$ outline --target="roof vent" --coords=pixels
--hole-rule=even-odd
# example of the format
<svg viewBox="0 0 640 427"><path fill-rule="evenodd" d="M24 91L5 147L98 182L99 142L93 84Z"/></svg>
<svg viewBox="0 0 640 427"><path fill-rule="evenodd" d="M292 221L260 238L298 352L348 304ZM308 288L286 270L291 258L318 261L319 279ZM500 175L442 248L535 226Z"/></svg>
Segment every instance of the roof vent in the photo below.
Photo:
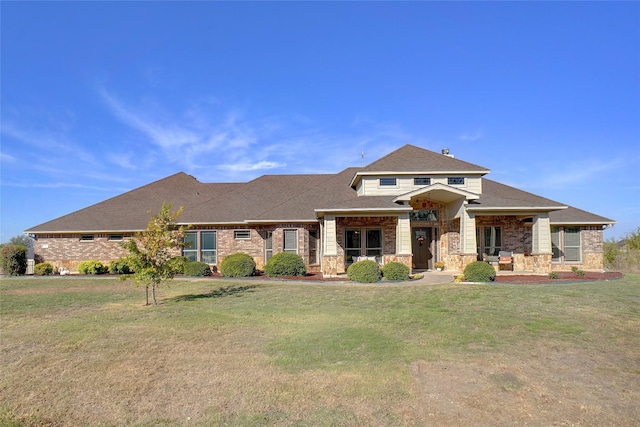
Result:
<svg viewBox="0 0 640 427"><path fill-rule="evenodd" d="M453 154L450 154L450 150L447 148L443 148L441 151L443 155L453 158L454 157Z"/></svg>

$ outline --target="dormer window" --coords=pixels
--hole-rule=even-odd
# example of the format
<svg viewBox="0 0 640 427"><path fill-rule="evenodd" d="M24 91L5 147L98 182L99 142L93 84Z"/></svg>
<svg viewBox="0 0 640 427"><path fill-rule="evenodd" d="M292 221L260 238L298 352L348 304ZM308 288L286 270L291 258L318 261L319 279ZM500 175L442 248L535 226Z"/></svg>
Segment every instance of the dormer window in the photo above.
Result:
<svg viewBox="0 0 640 427"><path fill-rule="evenodd" d="M418 178L414 178L414 186L426 186L431 185L431 178L425 177L416 177Z"/></svg>
<svg viewBox="0 0 640 427"><path fill-rule="evenodd" d="M396 186L397 184L397 179L395 178L380 178L379 181L379 185L382 186Z"/></svg>
<svg viewBox="0 0 640 427"><path fill-rule="evenodd" d="M448 185L464 185L465 183L465 178L463 177L449 177L448 180Z"/></svg>

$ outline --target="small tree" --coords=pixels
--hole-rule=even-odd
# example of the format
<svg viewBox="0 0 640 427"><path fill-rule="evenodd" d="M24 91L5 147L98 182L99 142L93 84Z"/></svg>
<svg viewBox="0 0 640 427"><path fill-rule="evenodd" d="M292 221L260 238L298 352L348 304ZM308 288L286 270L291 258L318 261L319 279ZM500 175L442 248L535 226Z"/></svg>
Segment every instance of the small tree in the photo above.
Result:
<svg viewBox="0 0 640 427"><path fill-rule="evenodd" d="M153 305L157 305L155 290L162 282L173 279L177 272L176 263L169 262L173 256L172 250L184 247L184 232L187 227L177 226L176 221L182 213L183 207L171 213L172 204L164 203L158 215L152 215L151 211L148 212L152 217L145 230L136 234L135 238L122 243L123 247L130 252L129 258L134 271L133 275L137 285L144 284L146 292L146 305L149 305L149 287L151 291ZM126 276L121 276L122 280L126 280Z"/></svg>
<svg viewBox="0 0 640 427"><path fill-rule="evenodd" d="M25 246L11 243L8 243L1 246L0 251L0 269L5 275L10 276L22 275L25 274L27 266L27 259L26 254L27 250Z"/></svg>

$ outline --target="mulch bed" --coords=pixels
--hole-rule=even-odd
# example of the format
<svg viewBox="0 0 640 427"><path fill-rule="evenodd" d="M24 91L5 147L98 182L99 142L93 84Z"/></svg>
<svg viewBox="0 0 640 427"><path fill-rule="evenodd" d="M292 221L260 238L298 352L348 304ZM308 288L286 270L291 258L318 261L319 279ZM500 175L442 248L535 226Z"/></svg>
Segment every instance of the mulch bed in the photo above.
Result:
<svg viewBox="0 0 640 427"><path fill-rule="evenodd" d="M551 279L548 275L513 275L509 274L496 276L495 282L503 283L522 284L544 284L593 281L610 280L618 279L624 276L619 272L585 272L585 276L579 276L575 273L570 271L565 272L556 272L559 278L555 279Z"/></svg>

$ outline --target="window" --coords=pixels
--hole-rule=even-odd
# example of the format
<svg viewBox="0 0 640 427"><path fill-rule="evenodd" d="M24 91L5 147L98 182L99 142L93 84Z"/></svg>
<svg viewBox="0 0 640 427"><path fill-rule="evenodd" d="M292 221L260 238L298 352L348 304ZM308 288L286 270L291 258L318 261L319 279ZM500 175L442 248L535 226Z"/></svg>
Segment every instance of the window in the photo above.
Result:
<svg viewBox="0 0 640 427"><path fill-rule="evenodd" d="M80 241L84 241L86 242L95 240L94 239L94 235L90 234L85 234L87 235L81 235L80 240Z"/></svg>
<svg viewBox="0 0 640 427"><path fill-rule="evenodd" d="M465 178L463 177L449 177L448 180L448 185L464 185L465 183Z"/></svg>
<svg viewBox="0 0 640 427"><path fill-rule="evenodd" d="M561 262L561 256L560 246L561 248L560 239L560 227L551 227L551 237L552 251L553 255L552 256L552 262Z"/></svg>
<svg viewBox="0 0 640 427"><path fill-rule="evenodd" d="M273 232L268 230L266 231L265 232L264 242L265 252L265 262L270 260L273 255Z"/></svg>
<svg viewBox="0 0 640 427"><path fill-rule="evenodd" d="M284 230L284 235L283 250L284 252L295 253L297 254L298 250L297 234L297 230Z"/></svg>
<svg viewBox="0 0 640 427"><path fill-rule="evenodd" d="M418 178L414 178L414 186L426 186L431 184L431 178L423 177L416 177Z"/></svg>
<svg viewBox="0 0 640 427"><path fill-rule="evenodd" d="M237 230L235 231L234 232L234 239L245 240L251 239L250 238L250 230Z"/></svg>
<svg viewBox="0 0 640 427"><path fill-rule="evenodd" d="M197 261L197 232L186 232L184 239L184 246L182 251L182 255L189 259L191 261Z"/></svg>
<svg viewBox="0 0 640 427"><path fill-rule="evenodd" d="M347 229L345 232L345 261L349 264L354 262L354 258L362 255L380 257L383 251L382 244L382 229Z"/></svg>
<svg viewBox="0 0 640 427"><path fill-rule="evenodd" d="M309 263L310 265L318 263L318 231L314 230L309 230Z"/></svg>
<svg viewBox="0 0 640 427"><path fill-rule="evenodd" d="M397 185L397 181L396 178L380 178L379 183L380 186L395 186Z"/></svg>
<svg viewBox="0 0 640 427"><path fill-rule="evenodd" d="M201 239L200 260L208 264L216 264L217 260L217 236L215 231L211 232L201 232Z"/></svg>
<svg viewBox="0 0 640 427"><path fill-rule="evenodd" d="M478 227L476 236L477 240L477 246L478 254L485 254L491 256L498 256L502 248L501 228L499 227L487 226L489 227Z"/></svg>
<svg viewBox="0 0 640 427"><path fill-rule="evenodd" d="M418 210L410 212L410 221L427 221L429 222L438 221L438 210Z"/></svg>
<svg viewBox="0 0 640 427"><path fill-rule="evenodd" d="M581 231L580 227L551 227L551 239L553 255L552 257L552 261L558 263L564 262L573 263L577 263L581 262Z"/></svg>
<svg viewBox="0 0 640 427"><path fill-rule="evenodd" d="M366 229L366 256L382 256L382 233L381 229Z"/></svg>
<svg viewBox="0 0 640 427"><path fill-rule="evenodd" d="M111 241L122 241L123 239L123 235L121 234L110 234L108 240Z"/></svg>
<svg viewBox="0 0 640 427"><path fill-rule="evenodd" d="M353 258L361 256L362 252L361 241L361 229L345 229L345 259L346 263L350 263L354 262Z"/></svg>

